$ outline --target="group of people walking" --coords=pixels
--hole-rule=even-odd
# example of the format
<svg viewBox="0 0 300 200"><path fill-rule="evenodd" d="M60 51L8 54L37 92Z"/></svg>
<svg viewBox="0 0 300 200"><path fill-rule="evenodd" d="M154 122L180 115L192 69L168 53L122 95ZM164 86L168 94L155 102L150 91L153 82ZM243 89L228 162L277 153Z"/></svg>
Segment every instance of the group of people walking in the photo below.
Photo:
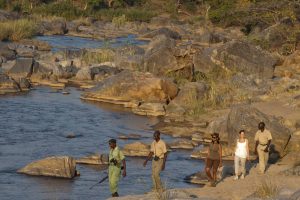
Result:
<svg viewBox="0 0 300 200"><path fill-rule="evenodd" d="M150 152L143 164L144 168L146 166L148 161L152 159L152 172L153 190L158 191L163 190L160 178L160 173L164 170L167 157L167 147L165 142L160 139L160 132L155 130L153 137L154 141L152 142ZM125 158L121 150L117 147L115 138L108 141L110 146L109 161L109 180L110 190L113 197L118 197L118 184L121 174L121 170L123 170L122 175L126 177L126 165ZM205 171L210 182L211 186L215 187L217 182L217 174L218 168L222 167L222 146L220 142L220 138L218 133L211 134L212 141L209 145L205 162ZM264 174L266 169L269 155L269 148L272 140L272 136L269 130L265 129L265 123L261 121L258 125L258 130L255 135L255 154L258 155L259 161L259 173ZM246 172L245 166L246 164L246 160L250 160L249 146L249 142L245 135L246 135L245 130L240 130L235 149L234 165L235 171L234 180L243 179L245 178Z"/></svg>

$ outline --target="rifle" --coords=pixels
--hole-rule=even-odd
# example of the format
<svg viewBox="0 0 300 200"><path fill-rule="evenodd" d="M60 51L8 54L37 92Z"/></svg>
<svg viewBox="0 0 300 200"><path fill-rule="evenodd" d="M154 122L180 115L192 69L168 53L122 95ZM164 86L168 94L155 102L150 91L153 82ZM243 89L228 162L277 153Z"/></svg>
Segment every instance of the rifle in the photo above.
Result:
<svg viewBox="0 0 300 200"><path fill-rule="evenodd" d="M89 188L90 190L97 185L100 184L105 181L108 177L108 175L106 176L100 180L100 181L93 185Z"/></svg>

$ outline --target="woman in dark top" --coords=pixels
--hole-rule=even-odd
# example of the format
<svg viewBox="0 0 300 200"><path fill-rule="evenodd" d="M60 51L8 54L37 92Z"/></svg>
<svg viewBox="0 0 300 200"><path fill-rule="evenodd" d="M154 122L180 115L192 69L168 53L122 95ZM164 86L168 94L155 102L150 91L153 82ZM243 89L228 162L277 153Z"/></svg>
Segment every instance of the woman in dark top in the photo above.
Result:
<svg viewBox="0 0 300 200"><path fill-rule="evenodd" d="M211 133L212 139L212 144L211 142L208 148L208 154L206 160L206 165L205 170L210 182L211 182L211 186L215 187L216 185L216 176L218 168L222 166L222 148L220 143L219 142L220 138L218 133L213 133L212 135ZM211 169L213 169L213 177L211 174Z"/></svg>

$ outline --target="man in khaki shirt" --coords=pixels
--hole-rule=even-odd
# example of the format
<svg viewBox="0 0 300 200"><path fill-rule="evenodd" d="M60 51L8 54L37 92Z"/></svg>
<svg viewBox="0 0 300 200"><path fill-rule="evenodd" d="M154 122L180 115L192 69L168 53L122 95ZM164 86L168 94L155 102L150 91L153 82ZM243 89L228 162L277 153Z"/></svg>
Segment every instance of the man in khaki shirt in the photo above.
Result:
<svg viewBox="0 0 300 200"><path fill-rule="evenodd" d="M143 165L144 165L144 168L149 160L153 157L152 167L152 171L153 189L156 191L160 191L163 189L160 178L160 172L164 170L167 156L167 150L166 145L164 141L160 139L160 133L159 131L155 131L153 136L154 140L151 145L150 153L149 154Z"/></svg>
<svg viewBox="0 0 300 200"><path fill-rule="evenodd" d="M256 143L255 148L255 154L258 154L259 160L259 167L260 173L264 173L268 162L269 154L269 148L271 143L272 137L271 132L265 129L265 124L264 122L260 122L258 126L258 130L259 129L256 133L255 138Z"/></svg>

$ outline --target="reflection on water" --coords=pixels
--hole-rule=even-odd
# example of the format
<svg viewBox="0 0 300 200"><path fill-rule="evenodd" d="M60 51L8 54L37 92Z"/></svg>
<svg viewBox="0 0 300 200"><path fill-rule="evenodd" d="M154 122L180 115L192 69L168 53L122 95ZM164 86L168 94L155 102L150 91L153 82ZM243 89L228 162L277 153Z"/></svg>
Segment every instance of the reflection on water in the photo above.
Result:
<svg viewBox="0 0 300 200"><path fill-rule="evenodd" d="M110 194L107 181L90 190L91 186L105 176L106 170L94 166L76 165L81 175L72 180L60 179L45 177L33 177L15 173L18 169L35 160L55 155L68 155L76 158L94 153L108 153L108 146L107 141L111 138L117 138L120 133L137 133L143 135L142 142L151 143L153 130L150 128L159 120L155 118L148 118L132 114L118 106L88 102L79 100L80 92L74 88L70 88L70 95L63 95L45 87L41 87L26 94L0 97L0 196L0 200L13 199L106 199ZM167 182L168 187L194 187L182 181L185 176L203 168L203 164L199 161L189 160L190 151L175 151L169 154L166 170L162 175L164 182ZM140 158L127 158L127 177L120 179L120 194L143 194L151 189L151 162L145 169L142 165L144 160ZM127 140L118 140L118 145L122 146L133 141ZM66 138L70 133L81 137ZM170 137L162 135L163 140L170 141Z"/></svg>

